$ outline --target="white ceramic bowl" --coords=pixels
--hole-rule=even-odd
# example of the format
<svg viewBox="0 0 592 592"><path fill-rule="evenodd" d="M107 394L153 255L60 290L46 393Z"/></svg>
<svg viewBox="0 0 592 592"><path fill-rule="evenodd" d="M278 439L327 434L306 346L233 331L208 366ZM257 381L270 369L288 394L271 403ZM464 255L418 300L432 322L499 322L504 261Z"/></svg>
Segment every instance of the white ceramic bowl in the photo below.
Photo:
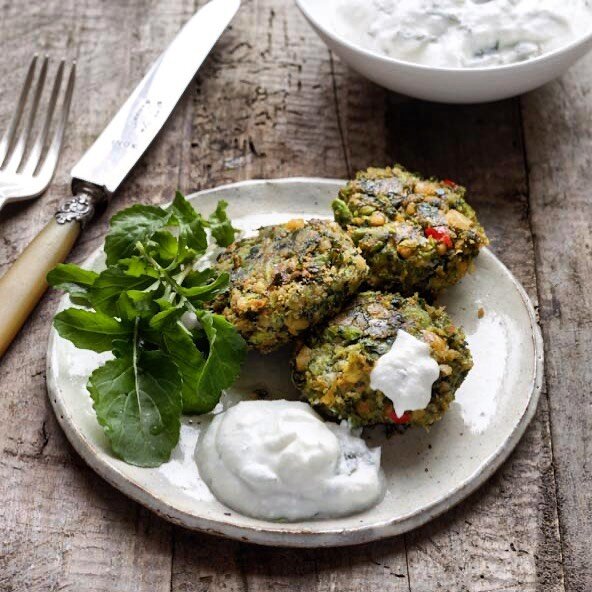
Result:
<svg viewBox="0 0 592 592"><path fill-rule="evenodd" d="M302 13L329 48L354 70L378 84L396 92L425 100L449 103L481 103L513 97L534 89L560 76L579 59L592 49L592 32L564 47L532 60L498 67L465 69L436 68L393 59L355 45L336 33L332 24L333 19L331 7L332 2L328 0L295 0Z"/></svg>

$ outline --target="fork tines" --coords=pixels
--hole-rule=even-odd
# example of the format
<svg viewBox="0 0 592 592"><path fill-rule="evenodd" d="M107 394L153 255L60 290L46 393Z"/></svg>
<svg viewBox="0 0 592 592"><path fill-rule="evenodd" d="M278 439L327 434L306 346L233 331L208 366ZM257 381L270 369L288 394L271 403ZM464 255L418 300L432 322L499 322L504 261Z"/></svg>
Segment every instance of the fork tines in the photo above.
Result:
<svg viewBox="0 0 592 592"><path fill-rule="evenodd" d="M65 67L65 60L60 61L44 114L36 118L48 73L49 57L45 56L41 61L36 54L31 62L11 121L0 143L0 173L17 173L29 176L52 176L57 163L72 98L76 66L74 62L71 66L61 104L61 108L57 110L57 120L53 125L53 134L50 141L50 131L62 85ZM31 144L35 128L38 132L35 141ZM41 62L38 75L36 77L37 63Z"/></svg>

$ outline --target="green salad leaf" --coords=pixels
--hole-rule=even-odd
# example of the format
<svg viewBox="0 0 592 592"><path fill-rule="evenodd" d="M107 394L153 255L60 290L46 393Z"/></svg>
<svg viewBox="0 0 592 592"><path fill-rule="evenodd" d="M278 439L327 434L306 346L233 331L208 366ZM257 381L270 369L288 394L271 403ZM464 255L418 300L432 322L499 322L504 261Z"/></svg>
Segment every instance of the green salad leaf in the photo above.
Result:
<svg viewBox="0 0 592 592"><path fill-rule="evenodd" d="M202 407L198 412L203 413L212 410L218 401L217 393L233 384L239 373L246 354L244 346L244 341L233 325L222 316L206 311L201 311L198 318L209 343L209 351L200 375L198 385L198 391L203 395L197 400Z"/></svg>
<svg viewBox="0 0 592 592"><path fill-rule="evenodd" d="M147 351L142 349L137 341L132 345L132 351L121 357L107 362L91 374L88 385L97 417L111 443L113 451L126 462L143 467L155 467L168 460L171 452L179 440L182 403L181 391L182 379L177 367L171 358L159 351Z"/></svg>
<svg viewBox="0 0 592 592"><path fill-rule="evenodd" d="M167 461L179 438L181 413L207 413L215 407L223 390L236 380L246 354L246 344L233 325L208 309L208 303L228 289L229 275L210 268L198 269L197 264L208 248L206 227L218 245L225 246L233 242L236 232L226 214L226 202L220 202L214 213L206 221L178 191L173 202L168 208L135 205L113 216L105 243L107 267L99 274L71 264L59 265L47 275L48 284L69 292L72 302L86 308L69 308L55 315L54 325L59 334L77 347L100 352L112 351L114 357L91 373L87 387L93 400L97 418L110 442L114 453L127 462L139 466L155 466Z"/></svg>
<svg viewBox="0 0 592 592"><path fill-rule="evenodd" d="M83 269L76 265L72 264L58 264L54 269L49 272L47 277L48 283L58 289L64 290L69 293L72 302L83 305L89 304L88 297L88 288L93 285L98 276L98 274L90 270Z"/></svg>
<svg viewBox="0 0 592 592"><path fill-rule="evenodd" d="M170 211L175 223L179 228L179 255L183 257L189 248L196 253L204 253L207 247L207 238L202 217L197 213L180 192L177 192L174 200L170 207Z"/></svg>
<svg viewBox="0 0 592 592"><path fill-rule="evenodd" d="M176 364L181 374L183 382L182 394L183 398L183 412L188 413L203 413L211 410L208 404L209 397L204 397L203 392L199 387L199 381L204 367L204 355L196 345L191 332L180 323L176 323L168 328L163 334L163 344L165 349Z"/></svg>
<svg viewBox="0 0 592 592"><path fill-rule="evenodd" d="M142 205L134 205L118 213L111 218L110 229L105 242L105 250L108 265L115 265L121 259L131 256L135 251L137 242L143 242L153 236L155 232L167 226L170 218L170 213L161 207Z"/></svg>
<svg viewBox="0 0 592 592"><path fill-rule="evenodd" d="M170 326L163 334L163 342L166 350L175 361L183 377L183 412L200 414L210 412L219 401L219 393L233 384L239 373L246 354L243 340L232 325L220 315L203 310L196 315L196 336L180 323ZM208 349L205 354L196 346L196 342L207 342Z"/></svg>
<svg viewBox="0 0 592 592"><path fill-rule="evenodd" d="M225 247L233 243L234 241L237 230L233 228L230 220L226 212L228 204L226 201L221 200L217 205L215 212L209 217L208 221L211 229L211 233L218 245Z"/></svg>
<svg viewBox="0 0 592 592"><path fill-rule="evenodd" d="M128 337L131 333L130 328L125 326L121 321L100 312L93 312L80 309L71 308L58 313L54 319L54 325L60 335L69 340L78 348L91 350L97 352L104 352L112 349L113 340Z"/></svg>
<svg viewBox="0 0 592 592"><path fill-rule="evenodd" d="M191 287L182 287L182 294L194 304L211 300L228 289L229 281L229 275L226 273L221 273L218 277L207 283L196 283L194 278L188 278L192 285Z"/></svg>
<svg viewBox="0 0 592 592"><path fill-rule="evenodd" d="M91 305L96 310L112 316L120 316L118 304L121 295L125 294L130 291L145 290L157 282L154 278L148 275L132 276L128 275L123 269L115 266L110 266L99 274L94 283L88 290L88 297Z"/></svg>

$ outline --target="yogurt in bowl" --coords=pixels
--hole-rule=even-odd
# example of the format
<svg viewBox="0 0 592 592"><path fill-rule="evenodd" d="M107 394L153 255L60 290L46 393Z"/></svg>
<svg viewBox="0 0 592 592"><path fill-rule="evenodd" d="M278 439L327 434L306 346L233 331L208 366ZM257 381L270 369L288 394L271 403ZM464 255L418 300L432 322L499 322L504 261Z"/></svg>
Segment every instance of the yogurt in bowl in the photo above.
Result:
<svg viewBox="0 0 592 592"><path fill-rule="evenodd" d="M391 90L420 99L450 103L480 103L512 97L534 89L558 77L592 48L592 0L295 0L303 14L329 48L353 69L369 79Z"/></svg>
<svg viewBox="0 0 592 592"><path fill-rule="evenodd" d="M336 32L356 44L389 57L423 65L447 68L471 68L494 67L532 59L567 45L592 29L592 3L588 0L333 0L334 4Z"/></svg>

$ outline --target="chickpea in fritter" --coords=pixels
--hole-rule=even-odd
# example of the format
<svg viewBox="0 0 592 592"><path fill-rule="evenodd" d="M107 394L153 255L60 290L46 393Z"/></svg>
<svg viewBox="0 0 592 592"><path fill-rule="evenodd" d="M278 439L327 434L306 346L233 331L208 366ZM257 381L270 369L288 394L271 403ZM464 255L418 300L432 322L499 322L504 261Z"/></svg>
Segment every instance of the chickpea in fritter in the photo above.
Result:
<svg viewBox="0 0 592 592"><path fill-rule="evenodd" d="M409 296L417 292L427 296L434 296L444 288L458 282L470 269L481 248L489 242L473 210L465 200L466 189L450 181L426 180L397 165L383 169L372 168L360 173L342 189L333 204L335 219L349 234L360 249L370 268L368 282L371 287L396 291Z"/></svg>
<svg viewBox="0 0 592 592"><path fill-rule="evenodd" d="M367 291L360 294L339 314L314 333L309 333L298 346L292 362L294 384L302 391L305 399L320 412L333 419L346 420L357 426L384 424L429 427L444 415L472 365L472 359L462 330L455 326L444 309L432 306L416 295L406 298L398 294ZM430 354L439 365L440 375L433 385L431 400L425 409L407 411L399 418L395 413L391 401L381 392L370 388L370 374L378 359L391 349L399 330L403 330L430 345Z"/></svg>
<svg viewBox="0 0 592 592"><path fill-rule="evenodd" d="M264 352L269 352L283 345L300 334L337 313L348 299L355 294L368 275L367 265L359 250L348 235L333 221L316 219L308 220L296 219L283 224L261 228L257 236L240 240L229 247L218 257L217 268L230 274L230 290L214 304L214 308L234 324L250 346Z"/></svg>

